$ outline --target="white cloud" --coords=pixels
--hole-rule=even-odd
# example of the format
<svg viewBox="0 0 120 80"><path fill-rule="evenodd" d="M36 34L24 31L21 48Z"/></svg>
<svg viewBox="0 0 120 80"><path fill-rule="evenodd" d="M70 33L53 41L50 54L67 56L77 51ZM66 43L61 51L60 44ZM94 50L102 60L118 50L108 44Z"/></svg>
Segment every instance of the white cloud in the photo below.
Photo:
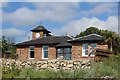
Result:
<svg viewBox="0 0 120 80"><path fill-rule="evenodd" d="M35 5L39 10L40 11L39 14L41 13L41 15L39 16L44 17L44 19L50 20L53 21L61 21L59 22L64 21L65 21L73 17L73 14L74 16L76 12L75 8L79 7L79 3L73 3L75 2L71 3L71 2L66 3L60 2L62 3L58 2L60 3L56 2L51 3L47 2L43 2L39 3L33 3L33 5ZM40 16L43 15L45 16Z"/></svg>
<svg viewBox="0 0 120 80"><path fill-rule="evenodd" d="M30 25L37 21L37 19L38 19L36 15L33 14L35 14L34 11L31 10L27 8L20 8L15 11L16 12L10 13L5 13L1 14L3 15L3 19L2 17L3 21L8 21L14 23L12 24L21 25Z"/></svg>
<svg viewBox="0 0 120 80"><path fill-rule="evenodd" d="M19 30L17 29L12 28L8 29L3 29L2 31L2 35L12 37L21 36L25 34L25 31Z"/></svg>
<svg viewBox="0 0 120 80"><path fill-rule="evenodd" d="M90 9L92 10L85 11L81 11L80 13L88 16L89 15L93 14L94 15L99 15L105 13L109 14L113 13L117 13L117 11L118 3L105 2L107 3L103 2L105 3L100 3L96 5L93 3L89 3L96 6L92 6L94 7ZM115 11L113 11L114 9ZM115 10L115 9L116 9L117 10Z"/></svg>
<svg viewBox="0 0 120 80"><path fill-rule="evenodd" d="M92 18L87 18L85 17L81 19L77 20L75 20L71 21L64 26L60 29L57 29L55 30L61 32L58 34L62 34L60 33L65 34L66 33L70 35L74 35L73 36L81 32L82 31L83 31L87 28L91 26L97 27L97 28L101 29L105 29L118 32L118 20L117 16L111 16L105 21L103 21L99 19L94 17ZM54 29L53 32L55 31Z"/></svg>
<svg viewBox="0 0 120 80"><path fill-rule="evenodd" d="M32 5L33 5L37 8L34 10L30 9L26 7L23 7L18 9L12 13L7 13L3 12L3 21L9 21L13 23L13 24L20 25L28 26L33 24L37 24L35 23L38 22L45 20L56 22L63 22L68 20L74 17L72 16L75 15L76 11L75 13L75 8L79 6L79 3L32 3Z"/></svg>

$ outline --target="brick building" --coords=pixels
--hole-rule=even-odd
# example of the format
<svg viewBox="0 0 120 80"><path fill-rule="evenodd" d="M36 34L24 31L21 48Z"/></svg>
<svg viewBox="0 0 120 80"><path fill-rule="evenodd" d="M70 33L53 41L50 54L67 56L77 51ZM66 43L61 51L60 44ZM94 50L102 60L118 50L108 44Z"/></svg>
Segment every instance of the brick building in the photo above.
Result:
<svg viewBox="0 0 120 80"><path fill-rule="evenodd" d="M108 46L104 44L101 44L101 43L104 38L101 36L96 34L92 34L75 39L72 38L68 36L54 36L50 34L51 32L47 30L44 26L39 26L37 27L30 31L32 31L32 40L31 40L16 44L15 46L17 47L16 49L16 53L17 53L20 60L27 60L31 59L38 60L43 60L50 59L48 60L60 59L58 58L63 57L63 59L67 60L84 59L88 59L88 55L90 52L92 47L92 49L95 49L96 47L98 48L107 50L108 48ZM91 58L94 58L95 57L95 53L93 51L91 54Z"/></svg>

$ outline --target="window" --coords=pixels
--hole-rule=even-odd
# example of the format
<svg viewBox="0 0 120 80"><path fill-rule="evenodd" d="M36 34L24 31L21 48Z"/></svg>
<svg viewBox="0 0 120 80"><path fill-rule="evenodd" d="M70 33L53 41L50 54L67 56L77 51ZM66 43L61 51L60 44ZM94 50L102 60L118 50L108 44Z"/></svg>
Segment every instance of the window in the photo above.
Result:
<svg viewBox="0 0 120 80"><path fill-rule="evenodd" d="M42 58L44 59L48 59L48 46L43 46L42 49Z"/></svg>
<svg viewBox="0 0 120 80"><path fill-rule="evenodd" d="M64 53L71 53L71 48L64 48Z"/></svg>
<svg viewBox="0 0 120 80"><path fill-rule="evenodd" d="M34 58L34 46L30 46L29 49L29 58Z"/></svg>
<svg viewBox="0 0 120 80"><path fill-rule="evenodd" d="M98 45L94 43L93 43L94 44L90 44L90 45L93 51L96 47ZM94 55L94 52L92 52L92 55Z"/></svg>
<svg viewBox="0 0 120 80"><path fill-rule="evenodd" d="M88 44L83 44L82 47L82 56L88 56Z"/></svg>
<svg viewBox="0 0 120 80"><path fill-rule="evenodd" d="M72 56L71 52L71 48L57 48L57 58L60 58L58 57L63 56L63 59L67 60L71 60Z"/></svg>
<svg viewBox="0 0 120 80"><path fill-rule="evenodd" d="M57 53L63 53L63 48L58 48L57 51Z"/></svg>
<svg viewBox="0 0 120 80"><path fill-rule="evenodd" d="M96 48L97 44L93 43L91 44L90 45L91 49L88 49L88 44L83 44L82 47L82 56L88 56L88 52L91 52L92 52L91 54L91 56L94 56L94 52L93 52L92 51Z"/></svg>
<svg viewBox="0 0 120 80"><path fill-rule="evenodd" d="M46 37L46 34L43 34L44 37Z"/></svg>

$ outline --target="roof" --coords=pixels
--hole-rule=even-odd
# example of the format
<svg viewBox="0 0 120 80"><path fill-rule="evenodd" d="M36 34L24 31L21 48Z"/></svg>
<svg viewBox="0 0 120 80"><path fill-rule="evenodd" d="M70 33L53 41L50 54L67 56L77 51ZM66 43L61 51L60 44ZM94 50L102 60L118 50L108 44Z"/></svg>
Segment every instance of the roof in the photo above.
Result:
<svg viewBox="0 0 120 80"><path fill-rule="evenodd" d="M52 33L51 32L47 30L44 26L37 26L37 27L31 30L32 31L47 31L48 33Z"/></svg>
<svg viewBox="0 0 120 80"><path fill-rule="evenodd" d="M68 40L73 39L67 36L48 36L46 37L41 38L34 40L32 40L20 43L19 43L14 46L20 46L24 45L28 46L33 45L46 45L55 44L59 44L63 42L66 42Z"/></svg>
<svg viewBox="0 0 120 80"><path fill-rule="evenodd" d="M59 44L55 46L58 47L71 47L73 45L70 43L66 42L62 42Z"/></svg>
<svg viewBox="0 0 120 80"><path fill-rule="evenodd" d="M100 41L104 39L104 37L96 34L91 34L89 35L77 38L72 40L67 40L70 42L84 42L89 41L87 42L91 41L90 42Z"/></svg>

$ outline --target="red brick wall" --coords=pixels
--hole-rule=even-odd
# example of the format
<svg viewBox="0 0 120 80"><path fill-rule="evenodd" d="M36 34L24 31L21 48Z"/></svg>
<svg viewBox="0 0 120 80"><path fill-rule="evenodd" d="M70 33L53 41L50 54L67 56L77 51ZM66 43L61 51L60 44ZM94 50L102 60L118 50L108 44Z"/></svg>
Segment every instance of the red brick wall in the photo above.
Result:
<svg viewBox="0 0 120 80"><path fill-rule="evenodd" d="M86 56L82 56L82 43L73 43L72 50L72 58L73 60L78 59L88 59L88 57ZM16 50L19 57L19 59L24 60L28 60L29 58L29 47L24 47L20 48L16 48L18 49ZM42 46L35 46L34 52L35 50L34 55L34 60L41 60L42 58ZM49 46L48 55L48 59L52 60L55 59L56 59L56 48L54 47L55 45L51 46ZM106 45L98 45L98 47L104 49L108 49L108 46ZM92 56L91 58L93 58Z"/></svg>
<svg viewBox="0 0 120 80"><path fill-rule="evenodd" d="M32 40L36 39L36 32L32 32Z"/></svg>
<svg viewBox="0 0 120 80"><path fill-rule="evenodd" d="M18 58L21 60L29 60L29 48L27 47L23 47L21 48L17 48L16 51L17 55L18 53ZM35 46L34 51L34 60L42 60L42 46ZM51 46L49 46L48 53L48 59L52 60L55 59L56 59L56 51L55 47Z"/></svg>
<svg viewBox="0 0 120 80"><path fill-rule="evenodd" d="M72 59L80 59L80 58L82 54L81 55L82 51L82 48L80 43L73 43L72 50Z"/></svg>
<svg viewBox="0 0 120 80"><path fill-rule="evenodd" d="M42 58L42 47L40 46L35 46L34 52L35 50L34 54L35 52L34 56L34 59L37 60L41 60Z"/></svg>
<svg viewBox="0 0 120 80"><path fill-rule="evenodd" d="M49 59L51 60L56 59L56 48L53 46L49 46L48 60Z"/></svg>
<svg viewBox="0 0 120 80"><path fill-rule="evenodd" d="M82 56L82 44L84 43L72 43L73 47L72 45L72 58L73 60L78 59L83 59L84 60L89 58L86 56ZM103 45L99 44L96 46L100 49L108 49L108 46L107 45ZM88 47L88 49L90 49L90 44L92 43L86 43L89 44ZM94 59L94 56L91 56L91 59ZM89 53L90 51L87 52Z"/></svg>
<svg viewBox="0 0 120 80"><path fill-rule="evenodd" d="M17 48L16 52L18 55L18 59L23 60L27 60L28 58L29 48L27 47L20 47L22 48Z"/></svg>

